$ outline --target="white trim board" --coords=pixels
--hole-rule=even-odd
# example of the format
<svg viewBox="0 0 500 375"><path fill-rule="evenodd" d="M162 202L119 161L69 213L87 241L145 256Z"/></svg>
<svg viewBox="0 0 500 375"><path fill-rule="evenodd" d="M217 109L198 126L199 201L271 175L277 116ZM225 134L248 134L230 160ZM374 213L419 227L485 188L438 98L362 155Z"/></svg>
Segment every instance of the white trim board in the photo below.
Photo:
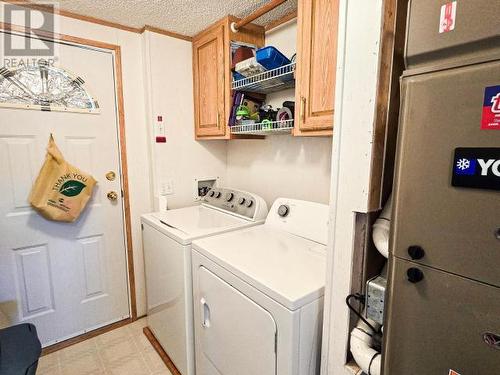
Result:
<svg viewBox="0 0 500 375"><path fill-rule="evenodd" d="M345 303L345 298L351 291L355 212L367 212L372 151L373 131L375 119L376 101L383 8L383 0L366 1L362 0L341 0L339 12L338 44L337 59L337 74L332 162L332 171L330 217L330 232L326 283L321 373L330 375L353 374L346 368L349 334L349 313Z"/></svg>

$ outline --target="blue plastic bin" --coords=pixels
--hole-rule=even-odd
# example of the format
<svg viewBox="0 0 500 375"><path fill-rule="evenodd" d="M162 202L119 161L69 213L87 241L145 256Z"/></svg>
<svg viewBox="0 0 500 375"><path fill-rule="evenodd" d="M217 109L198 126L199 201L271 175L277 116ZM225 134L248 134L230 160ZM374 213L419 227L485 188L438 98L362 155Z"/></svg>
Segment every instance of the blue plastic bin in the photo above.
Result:
<svg viewBox="0 0 500 375"><path fill-rule="evenodd" d="M239 73L234 71L233 74L233 81L241 80L242 79L246 78L246 77Z"/></svg>
<svg viewBox="0 0 500 375"><path fill-rule="evenodd" d="M280 67L291 63L291 61L278 50L274 46L269 46L260 49L256 51L256 58L257 62L269 70L275 69Z"/></svg>

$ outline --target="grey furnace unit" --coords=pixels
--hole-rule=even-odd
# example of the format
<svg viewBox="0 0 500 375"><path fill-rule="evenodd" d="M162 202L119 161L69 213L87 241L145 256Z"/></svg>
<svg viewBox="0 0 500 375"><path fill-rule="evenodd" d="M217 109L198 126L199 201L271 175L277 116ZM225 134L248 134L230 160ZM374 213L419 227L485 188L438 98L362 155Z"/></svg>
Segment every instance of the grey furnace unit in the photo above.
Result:
<svg viewBox="0 0 500 375"><path fill-rule="evenodd" d="M394 200L389 265L389 283L384 336L383 375L500 375L500 0L412 0L409 5L405 58L406 69L401 80L401 105L394 191Z"/></svg>

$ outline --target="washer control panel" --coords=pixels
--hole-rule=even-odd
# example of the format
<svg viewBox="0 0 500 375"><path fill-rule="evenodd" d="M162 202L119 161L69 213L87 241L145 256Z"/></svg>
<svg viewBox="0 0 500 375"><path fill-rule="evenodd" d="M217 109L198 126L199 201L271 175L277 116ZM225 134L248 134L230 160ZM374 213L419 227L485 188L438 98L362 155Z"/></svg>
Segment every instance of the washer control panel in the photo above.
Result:
<svg viewBox="0 0 500 375"><path fill-rule="evenodd" d="M253 220L261 220L265 218L267 214L267 206L264 200L260 197L254 194L229 188L212 188L206 195L203 200L204 204L218 208L247 218Z"/></svg>
<svg viewBox="0 0 500 375"><path fill-rule="evenodd" d="M269 212L265 225L270 225L301 237L310 239L321 244L326 245L328 238L328 234L329 206L324 204L287 198L279 198L275 200Z"/></svg>

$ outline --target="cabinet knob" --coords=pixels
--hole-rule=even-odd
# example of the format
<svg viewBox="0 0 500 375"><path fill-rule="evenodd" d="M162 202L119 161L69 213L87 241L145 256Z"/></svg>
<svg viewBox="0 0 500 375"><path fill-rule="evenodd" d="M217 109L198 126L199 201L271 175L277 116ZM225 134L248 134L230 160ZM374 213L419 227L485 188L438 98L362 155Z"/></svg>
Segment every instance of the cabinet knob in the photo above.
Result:
<svg viewBox="0 0 500 375"><path fill-rule="evenodd" d="M411 258L411 259L416 260L422 259L425 255L425 252L423 248L419 246L415 245L408 247L408 253Z"/></svg>
<svg viewBox="0 0 500 375"><path fill-rule="evenodd" d="M407 269L407 277L409 282L413 283L417 283L423 280L424 279L424 275L422 271L419 269L414 267Z"/></svg>

